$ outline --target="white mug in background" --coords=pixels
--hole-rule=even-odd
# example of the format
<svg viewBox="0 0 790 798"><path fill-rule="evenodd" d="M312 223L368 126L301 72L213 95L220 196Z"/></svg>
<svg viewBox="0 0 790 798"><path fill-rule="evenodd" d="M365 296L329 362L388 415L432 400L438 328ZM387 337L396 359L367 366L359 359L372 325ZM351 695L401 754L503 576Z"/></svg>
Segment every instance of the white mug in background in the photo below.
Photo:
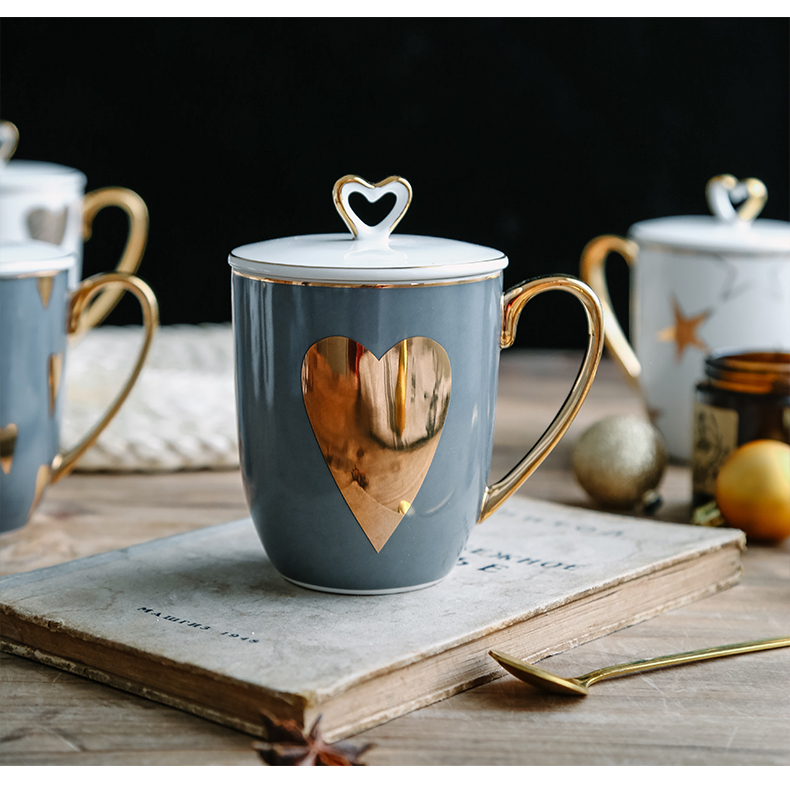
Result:
<svg viewBox="0 0 790 798"><path fill-rule="evenodd" d="M73 291L82 279L82 257L83 241L90 238L94 218L102 208L116 206L125 211L129 219L129 232L124 250L115 271L124 274L135 274L142 259L148 237L148 213L146 205L139 195L129 189L117 187L104 188L85 193L86 175L75 169L57 164L33 161L11 160L17 146L19 135L16 126L4 120L0 125L0 243L7 243L39 240L60 246L76 255L74 266L69 270L68 287ZM83 332L101 322L120 299L124 289L113 287L97 298L81 317L79 332Z"/></svg>
<svg viewBox="0 0 790 798"><path fill-rule="evenodd" d="M684 216L660 218L633 224L626 238L608 235L593 239L583 250L579 272L600 298L604 307L606 347L625 372L628 381L642 392L650 418L665 438L670 456L684 462L691 460L694 386L702 378L705 356L714 349L777 351L790 349L790 222L755 218L766 204L767 192L762 182L753 178L741 181L727 174L709 180L706 197L713 216ZM631 346L613 312L605 276L605 260L611 252L618 252L631 267ZM733 203L743 202L736 211Z"/></svg>

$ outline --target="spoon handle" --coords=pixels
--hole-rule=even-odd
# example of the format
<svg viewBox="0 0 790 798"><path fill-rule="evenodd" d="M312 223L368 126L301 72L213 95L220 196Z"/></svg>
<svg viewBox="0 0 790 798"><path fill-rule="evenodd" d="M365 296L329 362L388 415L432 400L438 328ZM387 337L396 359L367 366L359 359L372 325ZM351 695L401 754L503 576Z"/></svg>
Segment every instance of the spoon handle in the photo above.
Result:
<svg viewBox="0 0 790 798"><path fill-rule="evenodd" d="M577 679L588 687L592 684L601 680L647 670L670 666L720 657L740 654L781 647L790 646L790 637L780 637L719 646L687 652L641 660L605 667L581 676Z"/></svg>

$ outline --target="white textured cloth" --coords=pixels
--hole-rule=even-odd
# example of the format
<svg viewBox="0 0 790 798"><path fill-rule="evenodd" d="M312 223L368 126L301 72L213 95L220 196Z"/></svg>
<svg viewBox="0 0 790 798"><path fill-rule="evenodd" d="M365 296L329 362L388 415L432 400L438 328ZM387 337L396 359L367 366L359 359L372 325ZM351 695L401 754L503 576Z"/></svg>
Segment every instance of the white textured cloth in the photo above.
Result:
<svg viewBox="0 0 790 798"><path fill-rule="evenodd" d="M232 330L230 324L166 325L158 331L148 360L133 390L118 414L78 463L77 471L164 471L237 467L239 462L236 419ZM105 326L92 331L68 352L66 372L66 404L61 440L64 450L76 444L105 411L130 372L142 341L142 328L138 326L122 327Z"/></svg>

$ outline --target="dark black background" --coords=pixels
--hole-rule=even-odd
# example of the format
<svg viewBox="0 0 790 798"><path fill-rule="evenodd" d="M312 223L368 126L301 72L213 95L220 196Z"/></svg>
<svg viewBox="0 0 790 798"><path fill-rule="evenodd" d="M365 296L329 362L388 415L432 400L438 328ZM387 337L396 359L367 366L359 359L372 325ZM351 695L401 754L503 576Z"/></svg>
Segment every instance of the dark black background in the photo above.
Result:
<svg viewBox="0 0 790 798"><path fill-rule="evenodd" d="M88 189L117 184L134 189L147 201L151 215L150 242L139 273L159 295L163 323L226 321L230 319L228 253L236 245L284 235L345 230L330 200L335 179L352 172L374 182L394 173L407 177L414 189L414 201L397 232L457 238L495 247L509 255L506 288L532 276L556 272L578 274L579 253L590 238L603 233L625 234L632 222L659 216L708 213L703 190L709 177L724 172L763 179L770 193L764 217L788 219L789 128L788 21L781 19L330 19L5 19L0 30L0 114L21 129L17 158L65 163L88 174ZM584 336L583 314L566 294L536 298L520 326L519 345L578 348ZM99 216L85 254L85 275L113 268L126 230L122 212L108 209ZM613 262L609 268L615 309L627 316L626 266ZM128 299L110 316L111 323L135 323L139 313Z"/></svg>

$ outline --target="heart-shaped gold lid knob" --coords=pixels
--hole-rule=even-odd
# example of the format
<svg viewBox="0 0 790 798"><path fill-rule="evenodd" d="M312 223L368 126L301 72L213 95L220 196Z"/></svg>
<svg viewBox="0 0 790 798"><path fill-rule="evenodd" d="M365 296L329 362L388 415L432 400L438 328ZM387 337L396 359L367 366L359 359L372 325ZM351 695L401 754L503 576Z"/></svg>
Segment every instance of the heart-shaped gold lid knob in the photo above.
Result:
<svg viewBox="0 0 790 798"><path fill-rule="evenodd" d="M412 198L412 187L403 177L391 176L377 183L373 184L355 175L346 175L337 181L333 189L333 199L338 212L355 238L376 241L386 240L406 213ZM363 222L349 204L349 197L355 193L362 194L368 202L375 203L388 194L395 195L395 203L389 213L376 225L370 226Z"/></svg>

